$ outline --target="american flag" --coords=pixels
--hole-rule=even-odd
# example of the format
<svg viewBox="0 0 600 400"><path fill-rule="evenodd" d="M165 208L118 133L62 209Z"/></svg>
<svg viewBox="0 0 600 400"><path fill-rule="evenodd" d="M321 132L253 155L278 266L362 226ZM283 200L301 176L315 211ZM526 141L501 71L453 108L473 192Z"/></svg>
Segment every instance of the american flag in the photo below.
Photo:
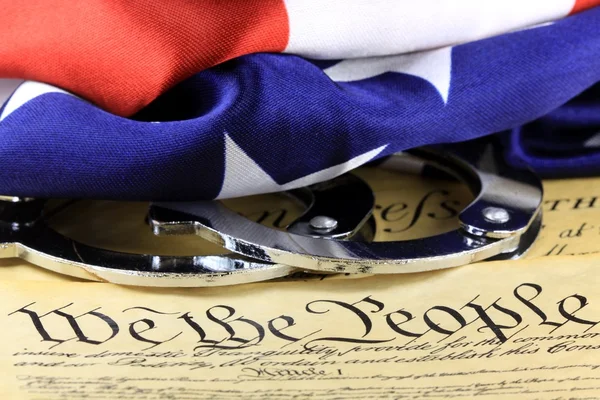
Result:
<svg viewBox="0 0 600 400"><path fill-rule="evenodd" d="M329 179L371 161L405 149L435 143L464 141L491 134L501 134L506 144L506 156L513 165L529 165L547 176L600 173L600 87L595 86L600 77L600 0L543 0L487 2L472 0L385 1L381 0L315 1L302 0L222 1L142 0L129 4L120 1L2 0L0 62L0 115L0 155L4 161L0 174L1 193L20 196L168 200L224 198L285 190Z"/></svg>

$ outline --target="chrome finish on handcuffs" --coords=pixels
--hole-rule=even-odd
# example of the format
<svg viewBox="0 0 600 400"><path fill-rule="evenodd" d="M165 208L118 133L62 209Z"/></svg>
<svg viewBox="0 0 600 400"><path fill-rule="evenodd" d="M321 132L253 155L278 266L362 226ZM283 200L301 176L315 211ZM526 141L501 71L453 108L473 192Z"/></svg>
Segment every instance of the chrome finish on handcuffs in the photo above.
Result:
<svg viewBox="0 0 600 400"><path fill-rule="evenodd" d="M533 243L541 225L541 206L543 190L539 180L532 172L515 170L507 167L501 155L489 144L479 152L461 157L444 149L421 149L412 151L407 155L396 155L388 167L403 169L407 161L413 168L417 165L422 170L432 167L450 174L467 184L478 197L460 213L460 227L453 231L430 237L397 242L372 242L316 238L303 230L301 236L292 231L283 232L259 224L242 217L218 202L208 201L199 202L155 203L150 210L151 221L156 234L169 234L194 233L239 254L269 262L279 263L315 271L354 273L399 273L418 272L453 267L491 258L502 259L519 257ZM339 202L339 206L348 207L354 199L350 195ZM325 183L333 186L346 175ZM306 212L311 219L314 214L310 209Z"/></svg>
<svg viewBox="0 0 600 400"><path fill-rule="evenodd" d="M14 199L7 202L0 201L0 258L9 258L18 257L31 263L62 274L84 279L138 286L162 286L185 287L214 286L238 284L266 280L289 275L297 269L289 266L267 263L237 255L195 256L168 256L125 253L102 249L86 245L64 236L54 230L48 225L43 212L45 202L41 200L27 201L19 201Z"/></svg>
<svg viewBox="0 0 600 400"><path fill-rule="evenodd" d="M92 247L64 236L50 227L47 222L48 215L44 214L44 200L6 196L0 200L0 258L20 258L55 272L80 278L136 286L192 287L229 285L262 281L290 275L299 270L292 266L261 261L257 259L236 255L192 256L172 256L126 253ZM312 204L314 213L323 212L334 216L341 222L326 232L310 232L307 227L313 218L310 213L306 213L289 227L289 231L302 232L317 237L371 239L374 234L374 224L365 222L370 216L374 201L373 194L367 184L350 174L335 185L322 184L312 190L302 188L289 193L307 206ZM350 195L353 190L359 192L356 207L336 207L337 199Z"/></svg>
<svg viewBox="0 0 600 400"><path fill-rule="evenodd" d="M260 281L285 276L297 271L313 271L363 273L406 273L453 267L487 259L504 259L517 258L527 251L537 236L541 225L542 188L539 179L529 171L517 171L506 166L498 152L488 144L479 151L461 155L458 147L419 149L390 157L378 167L398 170L412 170L424 174L445 172L466 183L477 198L459 214L460 225L456 230L426 238L395 242L373 242L375 227L371 213L374 206L374 196L369 186L358 177L349 174L305 188L287 192L306 205L306 211L282 232L251 221L215 201L155 203L150 206L149 220L154 233L160 235L198 235L238 254L207 256L167 256L124 253L92 247L63 236L48 226L43 200L6 196L0 197L0 258L17 257L51 270L76 277L128 285L193 287L227 285Z"/></svg>

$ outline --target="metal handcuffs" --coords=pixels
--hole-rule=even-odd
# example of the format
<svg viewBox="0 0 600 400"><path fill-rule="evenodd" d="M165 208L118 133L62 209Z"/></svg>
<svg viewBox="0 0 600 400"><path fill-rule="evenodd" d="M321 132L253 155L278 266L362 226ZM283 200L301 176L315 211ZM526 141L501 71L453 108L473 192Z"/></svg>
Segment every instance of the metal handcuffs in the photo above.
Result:
<svg viewBox="0 0 600 400"><path fill-rule="evenodd" d="M197 235L238 254L207 256L167 256L123 253L89 246L62 235L49 226L44 215L44 200L7 197L0 197L0 258L18 257L49 270L76 277L128 285L190 287L227 285L260 281L285 276L297 271L309 271L382 274L418 272L459 266L482 260L518 258L528 250L538 235L541 225L542 186L540 181L531 171L510 169L492 144L462 155L459 147L422 148L391 156L379 166L399 170L416 170L423 174L445 172L465 183L476 197L459 215L460 226L449 232L425 238L391 242L373 242L374 221L371 215L374 205L374 195L366 183L350 173L329 181L288 192L306 205L306 212L281 231L258 224L238 214L216 201L154 203L150 205L149 218L151 227L156 235Z"/></svg>

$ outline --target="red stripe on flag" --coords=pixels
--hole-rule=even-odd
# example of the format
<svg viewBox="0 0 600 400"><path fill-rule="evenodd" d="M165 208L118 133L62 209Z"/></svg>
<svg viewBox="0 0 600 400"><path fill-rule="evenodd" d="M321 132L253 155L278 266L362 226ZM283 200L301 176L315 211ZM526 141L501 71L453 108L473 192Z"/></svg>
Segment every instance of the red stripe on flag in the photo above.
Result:
<svg viewBox="0 0 600 400"><path fill-rule="evenodd" d="M289 35L289 26L285 6L281 0L159 0L117 1L93 0L78 1L68 0L0 0L2 19L0 26L0 77L16 77L46 82L68 90L90 100L105 109L120 115L130 115L146 105L164 91L178 82L203 69L244 54L260 51L280 52L285 49Z"/></svg>
<svg viewBox="0 0 600 400"><path fill-rule="evenodd" d="M574 14L581 11L600 5L600 0L576 0L574 5L570 13L570 14Z"/></svg>

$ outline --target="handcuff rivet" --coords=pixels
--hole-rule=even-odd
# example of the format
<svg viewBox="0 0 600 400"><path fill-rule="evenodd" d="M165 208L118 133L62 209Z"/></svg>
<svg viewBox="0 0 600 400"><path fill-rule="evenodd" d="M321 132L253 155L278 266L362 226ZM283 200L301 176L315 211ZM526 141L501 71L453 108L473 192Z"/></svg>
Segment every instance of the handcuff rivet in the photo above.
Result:
<svg viewBox="0 0 600 400"><path fill-rule="evenodd" d="M483 215L486 220L493 223L506 223L510 218L508 211L502 208L494 207L488 207L483 210Z"/></svg>
<svg viewBox="0 0 600 400"><path fill-rule="evenodd" d="M310 227L315 231L322 233L330 232L336 228L339 222L335 219L327 216L314 216L309 222Z"/></svg>

